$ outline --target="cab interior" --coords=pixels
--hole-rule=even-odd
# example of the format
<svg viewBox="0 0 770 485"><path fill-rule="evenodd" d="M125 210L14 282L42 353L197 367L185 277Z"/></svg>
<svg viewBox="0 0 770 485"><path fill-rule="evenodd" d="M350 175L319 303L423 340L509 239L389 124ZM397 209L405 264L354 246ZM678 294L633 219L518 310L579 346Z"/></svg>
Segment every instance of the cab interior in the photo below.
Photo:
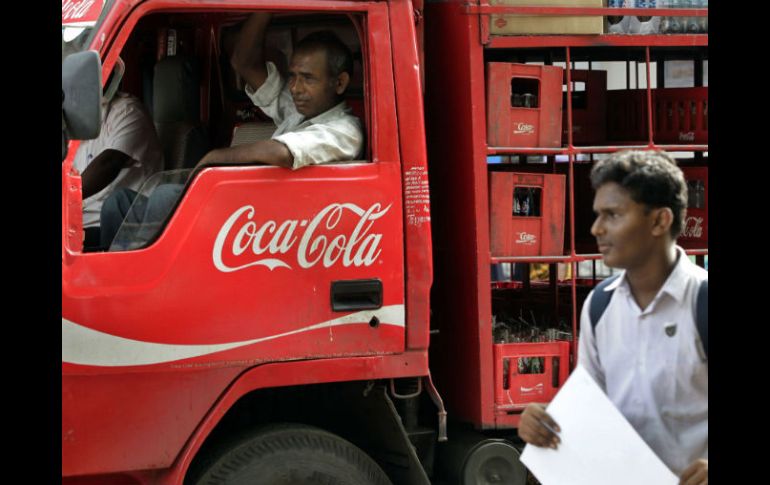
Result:
<svg viewBox="0 0 770 485"><path fill-rule="evenodd" d="M251 12L163 12L148 14L139 20L120 53L126 67L120 89L141 99L152 117L164 150L165 170L192 168L208 150L270 138L276 126L246 96L243 83L229 63L237 33ZM279 71L285 76L294 45L308 34L320 30L331 30L350 48L354 59L354 72L345 98L353 111L365 124L365 138L369 140L367 111L365 50L363 30L365 26L364 16L356 14L293 13L274 13L266 34L264 51L266 60L274 62ZM367 145L362 158L371 159Z"/></svg>

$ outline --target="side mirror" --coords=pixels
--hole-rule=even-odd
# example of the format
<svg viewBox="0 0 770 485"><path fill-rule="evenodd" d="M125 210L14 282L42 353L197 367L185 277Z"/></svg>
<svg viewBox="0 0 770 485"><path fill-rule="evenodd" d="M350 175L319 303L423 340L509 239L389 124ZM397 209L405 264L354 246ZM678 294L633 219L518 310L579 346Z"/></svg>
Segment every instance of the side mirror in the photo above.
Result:
<svg viewBox="0 0 770 485"><path fill-rule="evenodd" d="M101 64L98 53L94 51L85 51L70 55L62 61L62 95L63 139L67 136L73 139L82 140L92 139L99 136L101 123L101 97L102 93Z"/></svg>

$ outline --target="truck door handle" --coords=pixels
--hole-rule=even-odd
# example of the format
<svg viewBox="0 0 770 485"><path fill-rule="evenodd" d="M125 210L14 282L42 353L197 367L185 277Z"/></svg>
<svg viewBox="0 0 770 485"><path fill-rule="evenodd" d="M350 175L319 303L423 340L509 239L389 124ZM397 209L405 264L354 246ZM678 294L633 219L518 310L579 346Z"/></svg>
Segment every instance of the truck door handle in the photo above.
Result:
<svg viewBox="0 0 770 485"><path fill-rule="evenodd" d="M357 280L349 280L333 281L331 285L331 302L333 311L343 311L356 310L377 309L382 307L382 302L383 286L381 280L377 279L361 279Z"/></svg>

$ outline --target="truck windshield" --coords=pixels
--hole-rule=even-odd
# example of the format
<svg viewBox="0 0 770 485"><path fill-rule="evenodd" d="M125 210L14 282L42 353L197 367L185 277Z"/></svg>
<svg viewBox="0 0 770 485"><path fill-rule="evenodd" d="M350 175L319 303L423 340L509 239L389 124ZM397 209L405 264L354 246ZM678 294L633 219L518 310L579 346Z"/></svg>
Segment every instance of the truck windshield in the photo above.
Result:
<svg viewBox="0 0 770 485"><path fill-rule="evenodd" d="M68 55L88 49L94 34L105 18L115 0L67 0L62 2L62 62Z"/></svg>

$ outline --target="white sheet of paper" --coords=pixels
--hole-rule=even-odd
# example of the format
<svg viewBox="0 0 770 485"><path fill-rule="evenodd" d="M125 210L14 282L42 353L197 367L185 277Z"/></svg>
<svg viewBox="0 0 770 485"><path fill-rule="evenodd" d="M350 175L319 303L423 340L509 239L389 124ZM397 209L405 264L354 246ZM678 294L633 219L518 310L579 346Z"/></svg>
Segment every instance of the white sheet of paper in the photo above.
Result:
<svg viewBox="0 0 770 485"><path fill-rule="evenodd" d="M582 366L578 366L548 406L548 414L559 424L561 441L557 450L526 445L520 459L543 485L677 485L679 480L646 444Z"/></svg>

